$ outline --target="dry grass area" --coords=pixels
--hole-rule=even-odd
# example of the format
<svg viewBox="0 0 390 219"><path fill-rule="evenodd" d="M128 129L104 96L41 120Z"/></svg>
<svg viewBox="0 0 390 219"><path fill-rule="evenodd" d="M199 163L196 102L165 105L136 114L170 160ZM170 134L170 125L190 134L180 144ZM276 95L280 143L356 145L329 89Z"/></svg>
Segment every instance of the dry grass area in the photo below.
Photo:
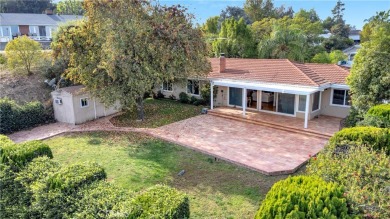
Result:
<svg viewBox="0 0 390 219"><path fill-rule="evenodd" d="M0 98L7 97L14 100L20 104L33 101L39 101L43 103L51 99L50 93L52 90L44 82L45 79L42 74L38 72L30 76L25 75L16 73L12 73L8 70L0 70Z"/></svg>
<svg viewBox="0 0 390 219"><path fill-rule="evenodd" d="M253 218L261 202L272 185L276 182L288 176L267 176L251 170L220 160L216 161L213 157L170 143L161 140L136 133L123 134L118 133L96 132L92 133L71 134L50 139L45 141L52 149L55 160L67 164L82 161L95 161L104 167L107 173L108 181L115 183L125 188L135 191L141 190L157 184L166 184L188 194L190 201L191 218ZM180 170L185 170L184 175L178 176Z"/></svg>

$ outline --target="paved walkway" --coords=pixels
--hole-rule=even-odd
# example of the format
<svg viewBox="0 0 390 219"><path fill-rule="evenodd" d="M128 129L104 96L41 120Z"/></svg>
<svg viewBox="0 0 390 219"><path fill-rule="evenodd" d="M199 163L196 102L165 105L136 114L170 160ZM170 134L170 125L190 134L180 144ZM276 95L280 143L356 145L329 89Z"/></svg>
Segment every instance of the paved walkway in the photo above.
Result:
<svg viewBox="0 0 390 219"><path fill-rule="evenodd" d="M317 154L324 146L328 140L276 129L269 127L242 122L218 117L210 115L201 115L154 129L143 129L127 127L116 127L109 121L114 115L79 125L72 125L61 123L50 124L19 132L9 135L14 142L21 142L31 140L41 140L65 133L70 132L103 131L140 132L184 146L210 155L225 160L253 169L265 174L270 175L293 173L308 160L310 156Z"/></svg>

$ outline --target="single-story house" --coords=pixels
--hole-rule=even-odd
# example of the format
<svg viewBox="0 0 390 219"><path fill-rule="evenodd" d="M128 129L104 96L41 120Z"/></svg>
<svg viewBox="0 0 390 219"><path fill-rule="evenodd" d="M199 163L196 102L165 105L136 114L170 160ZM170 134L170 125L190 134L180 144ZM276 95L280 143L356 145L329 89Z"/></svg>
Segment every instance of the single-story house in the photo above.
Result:
<svg viewBox="0 0 390 219"><path fill-rule="evenodd" d="M33 39L42 43L43 45L46 41L46 45L51 42L53 35L57 28L59 24L69 21L74 20L83 19L83 16L73 15L60 15L52 14L52 10L48 10L46 14L15 13L0 13L0 40L1 48L4 49L6 43L14 38L22 35L26 35Z"/></svg>
<svg viewBox="0 0 390 219"><path fill-rule="evenodd" d="M80 124L90 120L96 119L101 117L110 115L116 113L120 111L120 106L118 102L113 106L107 107L97 99L92 97L88 93L83 90L84 86L71 86L57 89L51 93L53 100L53 104L55 119L60 122L68 123L73 124Z"/></svg>
<svg viewBox="0 0 390 219"><path fill-rule="evenodd" d="M186 92L191 96L200 97L199 88L203 83L210 83L211 93L217 88L217 92L216 98L211 98L211 108L218 106L241 108L244 116L247 110L266 112L283 116L290 116L304 119L304 127L307 128L309 120L322 115L344 118L348 115L350 107L350 102L349 87L346 83L346 78L349 74L349 69L333 64L296 63L285 59L250 59L228 58L222 56L219 58L210 58L212 70L206 79L200 80L189 79L186 83L181 80L170 83L164 83L162 86L162 92L167 97L173 94L177 99L179 92Z"/></svg>

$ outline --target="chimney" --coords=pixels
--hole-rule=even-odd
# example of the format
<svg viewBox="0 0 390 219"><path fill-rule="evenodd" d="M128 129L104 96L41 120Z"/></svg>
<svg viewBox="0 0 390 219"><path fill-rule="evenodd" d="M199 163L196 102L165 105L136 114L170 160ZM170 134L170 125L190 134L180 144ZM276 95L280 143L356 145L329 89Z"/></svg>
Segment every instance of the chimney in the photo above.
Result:
<svg viewBox="0 0 390 219"><path fill-rule="evenodd" d="M51 9L46 9L45 12L46 15L53 15L53 10Z"/></svg>
<svg viewBox="0 0 390 219"><path fill-rule="evenodd" d="M219 71L221 73L225 71L226 67L226 60L225 55L226 54L222 53L220 55Z"/></svg>

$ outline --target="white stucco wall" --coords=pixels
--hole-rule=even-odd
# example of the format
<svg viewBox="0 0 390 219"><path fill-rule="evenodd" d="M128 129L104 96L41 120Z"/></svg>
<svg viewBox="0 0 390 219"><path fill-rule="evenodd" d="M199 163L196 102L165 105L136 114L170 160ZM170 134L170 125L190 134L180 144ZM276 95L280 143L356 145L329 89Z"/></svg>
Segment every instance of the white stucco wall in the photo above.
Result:
<svg viewBox="0 0 390 219"><path fill-rule="evenodd" d="M73 106L73 99L72 95L68 94L69 93L53 91L52 93L54 114L55 118L57 121L66 123L75 124L75 120ZM56 104L54 100L57 98L59 98L62 100L62 104Z"/></svg>
<svg viewBox="0 0 390 219"><path fill-rule="evenodd" d="M321 114L331 116L340 118L344 118L349 115L350 107L344 106L338 106L332 105L330 104L331 100L331 94L332 90L330 87L323 92L321 107L322 106L321 110Z"/></svg>
<svg viewBox="0 0 390 219"><path fill-rule="evenodd" d="M172 91L170 91L162 90L162 85L161 85L154 91L156 92L160 90L166 98L168 98L172 95L175 96L176 99L179 99L179 96L181 92L185 92L186 93L191 97L193 96L199 99L201 97L200 93L199 95L195 95L187 92L187 80L183 80L185 79L181 80L177 80L173 82ZM200 92L201 87L205 85L205 83L209 83L209 81L203 80L199 80L199 94Z"/></svg>

